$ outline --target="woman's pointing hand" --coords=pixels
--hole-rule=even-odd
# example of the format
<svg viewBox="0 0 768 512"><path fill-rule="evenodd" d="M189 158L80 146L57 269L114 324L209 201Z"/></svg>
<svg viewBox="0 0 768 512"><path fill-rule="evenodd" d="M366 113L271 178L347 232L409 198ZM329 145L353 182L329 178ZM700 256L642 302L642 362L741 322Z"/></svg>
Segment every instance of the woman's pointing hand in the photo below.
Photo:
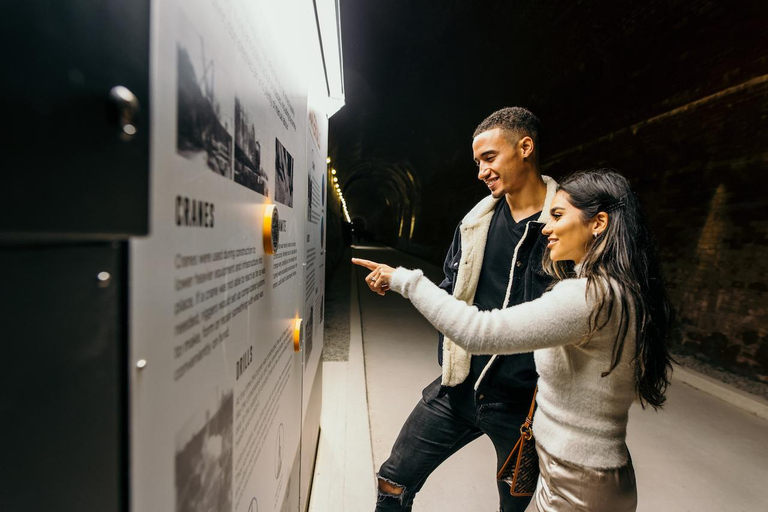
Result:
<svg viewBox="0 0 768 512"><path fill-rule="evenodd" d="M371 290L383 296L389 290L391 277L395 269L387 265L374 262L366 259L352 258L352 263L372 271L366 276L365 281Z"/></svg>

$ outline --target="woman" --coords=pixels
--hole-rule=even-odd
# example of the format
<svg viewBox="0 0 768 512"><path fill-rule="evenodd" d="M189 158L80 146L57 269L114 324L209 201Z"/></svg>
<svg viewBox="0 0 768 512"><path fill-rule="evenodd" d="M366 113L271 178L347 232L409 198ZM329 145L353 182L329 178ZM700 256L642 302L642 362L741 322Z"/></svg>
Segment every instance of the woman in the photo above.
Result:
<svg viewBox="0 0 768 512"><path fill-rule="evenodd" d="M383 295L389 288L405 296L439 330L472 354L507 354L533 351L539 377L538 407L533 426L541 473L529 511L548 512L561 511L620 512L636 510L637 497L633 467L625 442L629 409L635 397L657 409L663 405L671 362L666 343L672 317L648 225L626 179L612 170L578 172L561 183L550 210L551 219L541 231L548 240L544 269L560 281L537 300L502 310L481 311L448 295L424 277L420 270L397 269L365 260L353 259L354 263L372 270L366 280L372 290Z"/></svg>

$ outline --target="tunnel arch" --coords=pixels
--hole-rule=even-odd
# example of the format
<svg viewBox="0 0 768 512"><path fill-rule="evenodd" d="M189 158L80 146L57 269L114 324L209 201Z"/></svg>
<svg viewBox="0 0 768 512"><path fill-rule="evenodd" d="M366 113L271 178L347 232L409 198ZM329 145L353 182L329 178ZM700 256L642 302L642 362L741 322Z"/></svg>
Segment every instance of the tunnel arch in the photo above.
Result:
<svg viewBox="0 0 768 512"><path fill-rule="evenodd" d="M353 217L364 219L366 226L375 231L376 237L383 242L396 246L409 243L413 236L420 210L420 184L412 168L406 163L369 160L353 165L340 181L340 186L345 197L350 204Z"/></svg>

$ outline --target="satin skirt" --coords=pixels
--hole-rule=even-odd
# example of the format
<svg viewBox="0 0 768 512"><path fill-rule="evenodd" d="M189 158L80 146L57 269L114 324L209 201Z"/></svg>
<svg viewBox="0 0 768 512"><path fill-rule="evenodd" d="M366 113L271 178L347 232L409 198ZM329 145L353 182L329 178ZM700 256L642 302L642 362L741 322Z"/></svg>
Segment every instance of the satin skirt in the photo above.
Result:
<svg viewBox="0 0 768 512"><path fill-rule="evenodd" d="M525 512L636 512L637 500L636 480L630 457L626 466L613 469L598 469L581 466L560 460L547 453L537 444L536 448L539 456L540 472L538 483L531 502Z"/></svg>

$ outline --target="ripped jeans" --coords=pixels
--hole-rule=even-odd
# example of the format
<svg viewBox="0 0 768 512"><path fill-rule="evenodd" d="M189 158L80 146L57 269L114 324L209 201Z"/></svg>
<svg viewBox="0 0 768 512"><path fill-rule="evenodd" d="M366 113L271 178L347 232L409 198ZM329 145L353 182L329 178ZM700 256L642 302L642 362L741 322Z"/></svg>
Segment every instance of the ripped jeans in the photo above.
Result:
<svg viewBox="0 0 768 512"><path fill-rule="evenodd" d="M498 472L519 437L519 427L523 422L530 406L530 397L521 401L521 405L512 405L504 403L475 403L472 386L462 386L441 397L434 398L434 386L441 386L439 378L424 390L424 397L416 406L404 424L394 445L390 457L382 464L377 477L402 491L398 494L379 491L377 501L376 512L395 511L411 512L414 498L432 472L444 461L461 448L484 434L489 436L496 450ZM501 512L523 512L532 498L511 496L508 484L497 481ZM494 478L489 467L488 476Z"/></svg>

